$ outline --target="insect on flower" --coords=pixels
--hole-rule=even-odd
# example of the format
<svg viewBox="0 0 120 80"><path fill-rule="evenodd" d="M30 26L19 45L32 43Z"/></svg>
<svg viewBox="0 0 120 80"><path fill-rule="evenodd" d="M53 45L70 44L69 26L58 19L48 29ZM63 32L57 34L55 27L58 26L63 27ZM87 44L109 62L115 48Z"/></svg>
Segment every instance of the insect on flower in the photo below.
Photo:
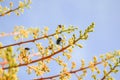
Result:
<svg viewBox="0 0 120 80"><path fill-rule="evenodd" d="M30 48L26 47L25 50L30 50Z"/></svg>
<svg viewBox="0 0 120 80"><path fill-rule="evenodd" d="M58 25L60 29L62 26L62 25Z"/></svg>
<svg viewBox="0 0 120 80"><path fill-rule="evenodd" d="M56 44L58 44L59 45L62 39L63 38L59 37L56 42Z"/></svg>

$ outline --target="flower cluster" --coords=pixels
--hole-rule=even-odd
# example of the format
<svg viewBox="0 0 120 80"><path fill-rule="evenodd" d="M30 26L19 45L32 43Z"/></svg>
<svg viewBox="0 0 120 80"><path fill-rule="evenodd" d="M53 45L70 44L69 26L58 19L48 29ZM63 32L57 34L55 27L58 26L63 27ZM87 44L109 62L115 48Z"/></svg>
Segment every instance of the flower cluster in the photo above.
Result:
<svg viewBox="0 0 120 80"><path fill-rule="evenodd" d="M4 16L7 15L5 14L10 15L11 12L13 12L17 15L21 15L19 14L24 12L24 8L30 8L31 0L26 1L26 0L23 1L19 1L19 4L17 8L13 9L14 7L14 3L13 2L9 2L9 7L4 7L0 5L0 16ZM1 0L0 2L3 1L3 2L5 1Z"/></svg>

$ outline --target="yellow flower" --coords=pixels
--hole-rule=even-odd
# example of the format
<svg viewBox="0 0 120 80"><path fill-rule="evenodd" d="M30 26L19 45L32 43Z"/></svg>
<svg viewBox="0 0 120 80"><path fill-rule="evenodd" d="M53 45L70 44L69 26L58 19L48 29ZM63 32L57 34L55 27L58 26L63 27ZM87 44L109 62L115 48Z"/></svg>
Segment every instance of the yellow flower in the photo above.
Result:
<svg viewBox="0 0 120 80"><path fill-rule="evenodd" d="M23 8L21 9L20 10L22 14L24 13L24 9Z"/></svg>
<svg viewBox="0 0 120 80"><path fill-rule="evenodd" d="M77 44L78 47L82 48L84 47L80 44Z"/></svg>
<svg viewBox="0 0 120 80"><path fill-rule="evenodd" d="M10 9L8 7L4 7L3 10L4 11L8 11Z"/></svg>
<svg viewBox="0 0 120 80"><path fill-rule="evenodd" d="M31 4L32 3L31 0L28 0L28 3Z"/></svg>
<svg viewBox="0 0 120 80"><path fill-rule="evenodd" d="M28 32L27 31L22 29L21 31L20 29L20 34L24 35L23 36L23 37L28 38Z"/></svg>
<svg viewBox="0 0 120 80"><path fill-rule="evenodd" d="M21 1L19 1L19 7L22 8L26 5Z"/></svg>
<svg viewBox="0 0 120 80"><path fill-rule="evenodd" d="M61 47L58 45L56 45L57 50L60 50Z"/></svg>
<svg viewBox="0 0 120 80"><path fill-rule="evenodd" d="M73 45L74 41L73 38L70 38L69 40L69 44L72 45Z"/></svg>
<svg viewBox="0 0 120 80"><path fill-rule="evenodd" d="M106 54L106 59L112 58L110 57L113 56L109 53Z"/></svg>
<svg viewBox="0 0 120 80"><path fill-rule="evenodd" d="M95 55L93 58L94 63L97 63L97 57Z"/></svg>
<svg viewBox="0 0 120 80"><path fill-rule="evenodd" d="M43 64L42 67L42 71L47 72L51 71L50 70L49 67L45 64Z"/></svg>
<svg viewBox="0 0 120 80"><path fill-rule="evenodd" d="M3 69L1 67L0 69L0 73L3 73Z"/></svg>
<svg viewBox="0 0 120 80"><path fill-rule="evenodd" d="M89 67L93 73L95 70L95 66L93 62L92 61L89 63Z"/></svg>
<svg viewBox="0 0 120 80"><path fill-rule="evenodd" d="M3 45L0 41L0 47L4 46Z"/></svg>
<svg viewBox="0 0 120 80"><path fill-rule="evenodd" d="M76 66L76 63L74 62L72 62L72 68L73 70Z"/></svg>
<svg viewBox="0 0 120 80"><path fill-rule="evenodd" d="M49 29L48 27L45 27L44 30L45 31L47 32Z"/></svg>
<svg viewBox="0 0 120 80"><path fill-rule="evenodd" d="M98 68L97 73L100 74L100 70Z"/></svg>
<svg viewBox="0 0 120 80"><path fill-rule="evenodd" d="M71 47L67 49L69 50L68 51L71 53L73 51Z"/></svg>
<svg viewBox="0 0 120 80"><path fill-rule="evenodd" d="M107 70L105 68L103 71L104 75L108 74L107 73Z"/></svg>
<svg viewBox="0 0 120 80"><path fill-rule="evenodd" d="M104 61L103 64L104 67L107 67L108 66L108 62L106 61Z"/></svg>
<svg viewBox="0 0 120 80"><path fill-rule="evenodd" d="M71 73L68 72L66 67L65 66L60 74L60 80L69 80L71 77Z"/></svg>
<svg viewBox="0 0 120 80"><path fill-rule="evenodd" d="M68 60L71 59L71 55L70 54L66 54L66 56Z"/></svg>
<svg viewBox="0 0 120 80"><path fill-rule="evenodd" d="M53 36L56 38L54 39L58 39L58 34L57 34Z"/></svg>
<svg viewBox="0 0 120 80"><path fill-rule="evenodd" d="M118 51L118 55L120 56L120 51Z"/></svg>
<svg viewBox="0 0 120 80"><path fill-rule="evenodd" d="M96 75L94 73L91 77L95 80L96 80Z"/></svg>
<svg viewBox="0 0 120 80"><path fill-rule="evenodd" d="M13 7L13 2L11 2L9 3L10 7Z"/></svg>
<svg viewBox="0 0 120 80"><path fill-rule="evenodd" d="M85 62L83 58L81 61L81 68L84 68L85 64Z"/></svg>

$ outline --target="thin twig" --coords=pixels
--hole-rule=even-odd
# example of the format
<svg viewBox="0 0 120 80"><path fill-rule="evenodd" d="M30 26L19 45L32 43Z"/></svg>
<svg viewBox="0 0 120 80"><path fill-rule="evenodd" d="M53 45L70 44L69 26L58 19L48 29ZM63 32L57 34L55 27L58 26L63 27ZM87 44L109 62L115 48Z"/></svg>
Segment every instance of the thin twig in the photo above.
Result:
<svg viewBox="0 0 120 80"><path fill-rule="evenodd" d="M52 79L60 76L60 74L56 74L58 75L55 75L47 77L35 79L33 80L43 80ZM84 69L89 69L89 66L86 66L86 67L75 70L67 72L73 74L78 72L81 71L86 70ZM96 66L103 63L103 61L99 61L101 62L94 63L94 66ZM113 55L112 57L111 57L107 59L104 60L106 61L114 57ZM100 79L103 80L105 79ZM109 73L110 73L110 72L109 71Z"/></svg>
<svg viewBox="0 0 120 80"><path fill-rule="evenodd" d="M38 40L52 36L56 35L54 34L56 33L49 35L48 36L44 36L39 38L29 40L22 42L20 42L8 45L1 47L0 48L1 49L12 46L14 46L27 43L32 42L36 42L34 41Z"/></svg>
<svg viewBox="0 0 120 80"><path fill-rule="evenodd" d="M10 13L19 9L21 7L17 7L17 8L10 10L4 13L0 14L0 17Z"/></svg>
<svg viewBox="0 0 120 80"><path fill-rule="evenodd" d="M60 74L56 74L58 75L52 75L54 76L47 77L36 79L33 80L41 80L52 79L60 76ZM89 66L82 68L75 70L67 72L72 74L83 70L90 68L89 67ZM95 66L102 63L102 60L101 62L95 63L94 66Z"/></svg>
<svg viewBox="0 0 120 80"><path fill-rule="evenodd" d="M67 46L55 52L48 56L40 58L41 59L34 60L29 63L26 63L20 64L16 66L13 66L9 67L11 66L3 68L5 70L6 69L15 68L28 65L34 63L39 62L37 61L42 61L46 59L50 58L55 55L65 50L71 46L72 45L67 45ZM74 44L80 40L82 38L77 38L79 39L75 40Z"/></svg>
<svg viewBox="0 0 120 80"><path fill-rule="evenodd" d="M112 73L112 72L118 65L117 64L111 69L110 70L107 74L103 76L104 77L100 79L102 80L105 80L107 76L111 73Z"/></svg>
<svg viewBox="0 0 120 80"><path fill-rule="evenodd" d="M0 49L6 48L7 47L19 45L31 42L35 42L36 40L40 40L41 39L50 37L55 35L58 34L68 31L66 30L68 29L61 31L57 33L54 33L49 35L43 36L38 38L25 41L12 44L11 44L4 46L0 47ZM76 29L78 28L74 28L74 30ZM71 30L72 30L72 29L71 28Z"/></svg>

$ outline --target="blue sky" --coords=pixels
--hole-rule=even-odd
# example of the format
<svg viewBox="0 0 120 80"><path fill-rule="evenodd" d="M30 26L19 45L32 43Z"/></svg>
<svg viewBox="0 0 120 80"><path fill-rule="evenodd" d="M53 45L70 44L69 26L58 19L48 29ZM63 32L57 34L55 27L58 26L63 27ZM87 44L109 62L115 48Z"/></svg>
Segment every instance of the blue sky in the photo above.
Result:
<svg viewBox="0 0 120 80"><path fill-rule="evenodd" d="M15 25L23 25L26 27L31 27L31 26L35 27L39 26L37 27L43 28L44 26L48 26L53 33L57 25L62 24L67 25L65 26L72 25L79 26L80 29L84 30L87 26L91 24L91 22L95 22L95 31L89 35L89 39L86 41L82 41L82 43L84 46L85 47L81 49L77 48L74 49L74 54L72 60L78 62L79 62L81 58L83 58L87 61L90 61L94 55L98 56L101 54L112 51L120 49L120 42L119 44L120 38L119 39L120 31L120 26L119 28L120 22L120 4L119 6L120 0L33 0L31 5L31 9L25 9L25 13L19 16L15 16L15 14L11 14L11 16L0 17L0 32L11 32L13 29ZM21 71L18 75L21 79L19 80L28 80L34 78L34 75L27 77L23 76L27 73ZM4 43L5 44L10 44L12 39L9 39L5 37L4 40L0 38L0 41ZM116 74L118 75L113 75L116 79L117 80L120 78L119 75L120 73ZM8 2L4 3L0 3L2 5L6 5L7 3ZM17 4L19 3L15 0L12 0Z"/></svg>

